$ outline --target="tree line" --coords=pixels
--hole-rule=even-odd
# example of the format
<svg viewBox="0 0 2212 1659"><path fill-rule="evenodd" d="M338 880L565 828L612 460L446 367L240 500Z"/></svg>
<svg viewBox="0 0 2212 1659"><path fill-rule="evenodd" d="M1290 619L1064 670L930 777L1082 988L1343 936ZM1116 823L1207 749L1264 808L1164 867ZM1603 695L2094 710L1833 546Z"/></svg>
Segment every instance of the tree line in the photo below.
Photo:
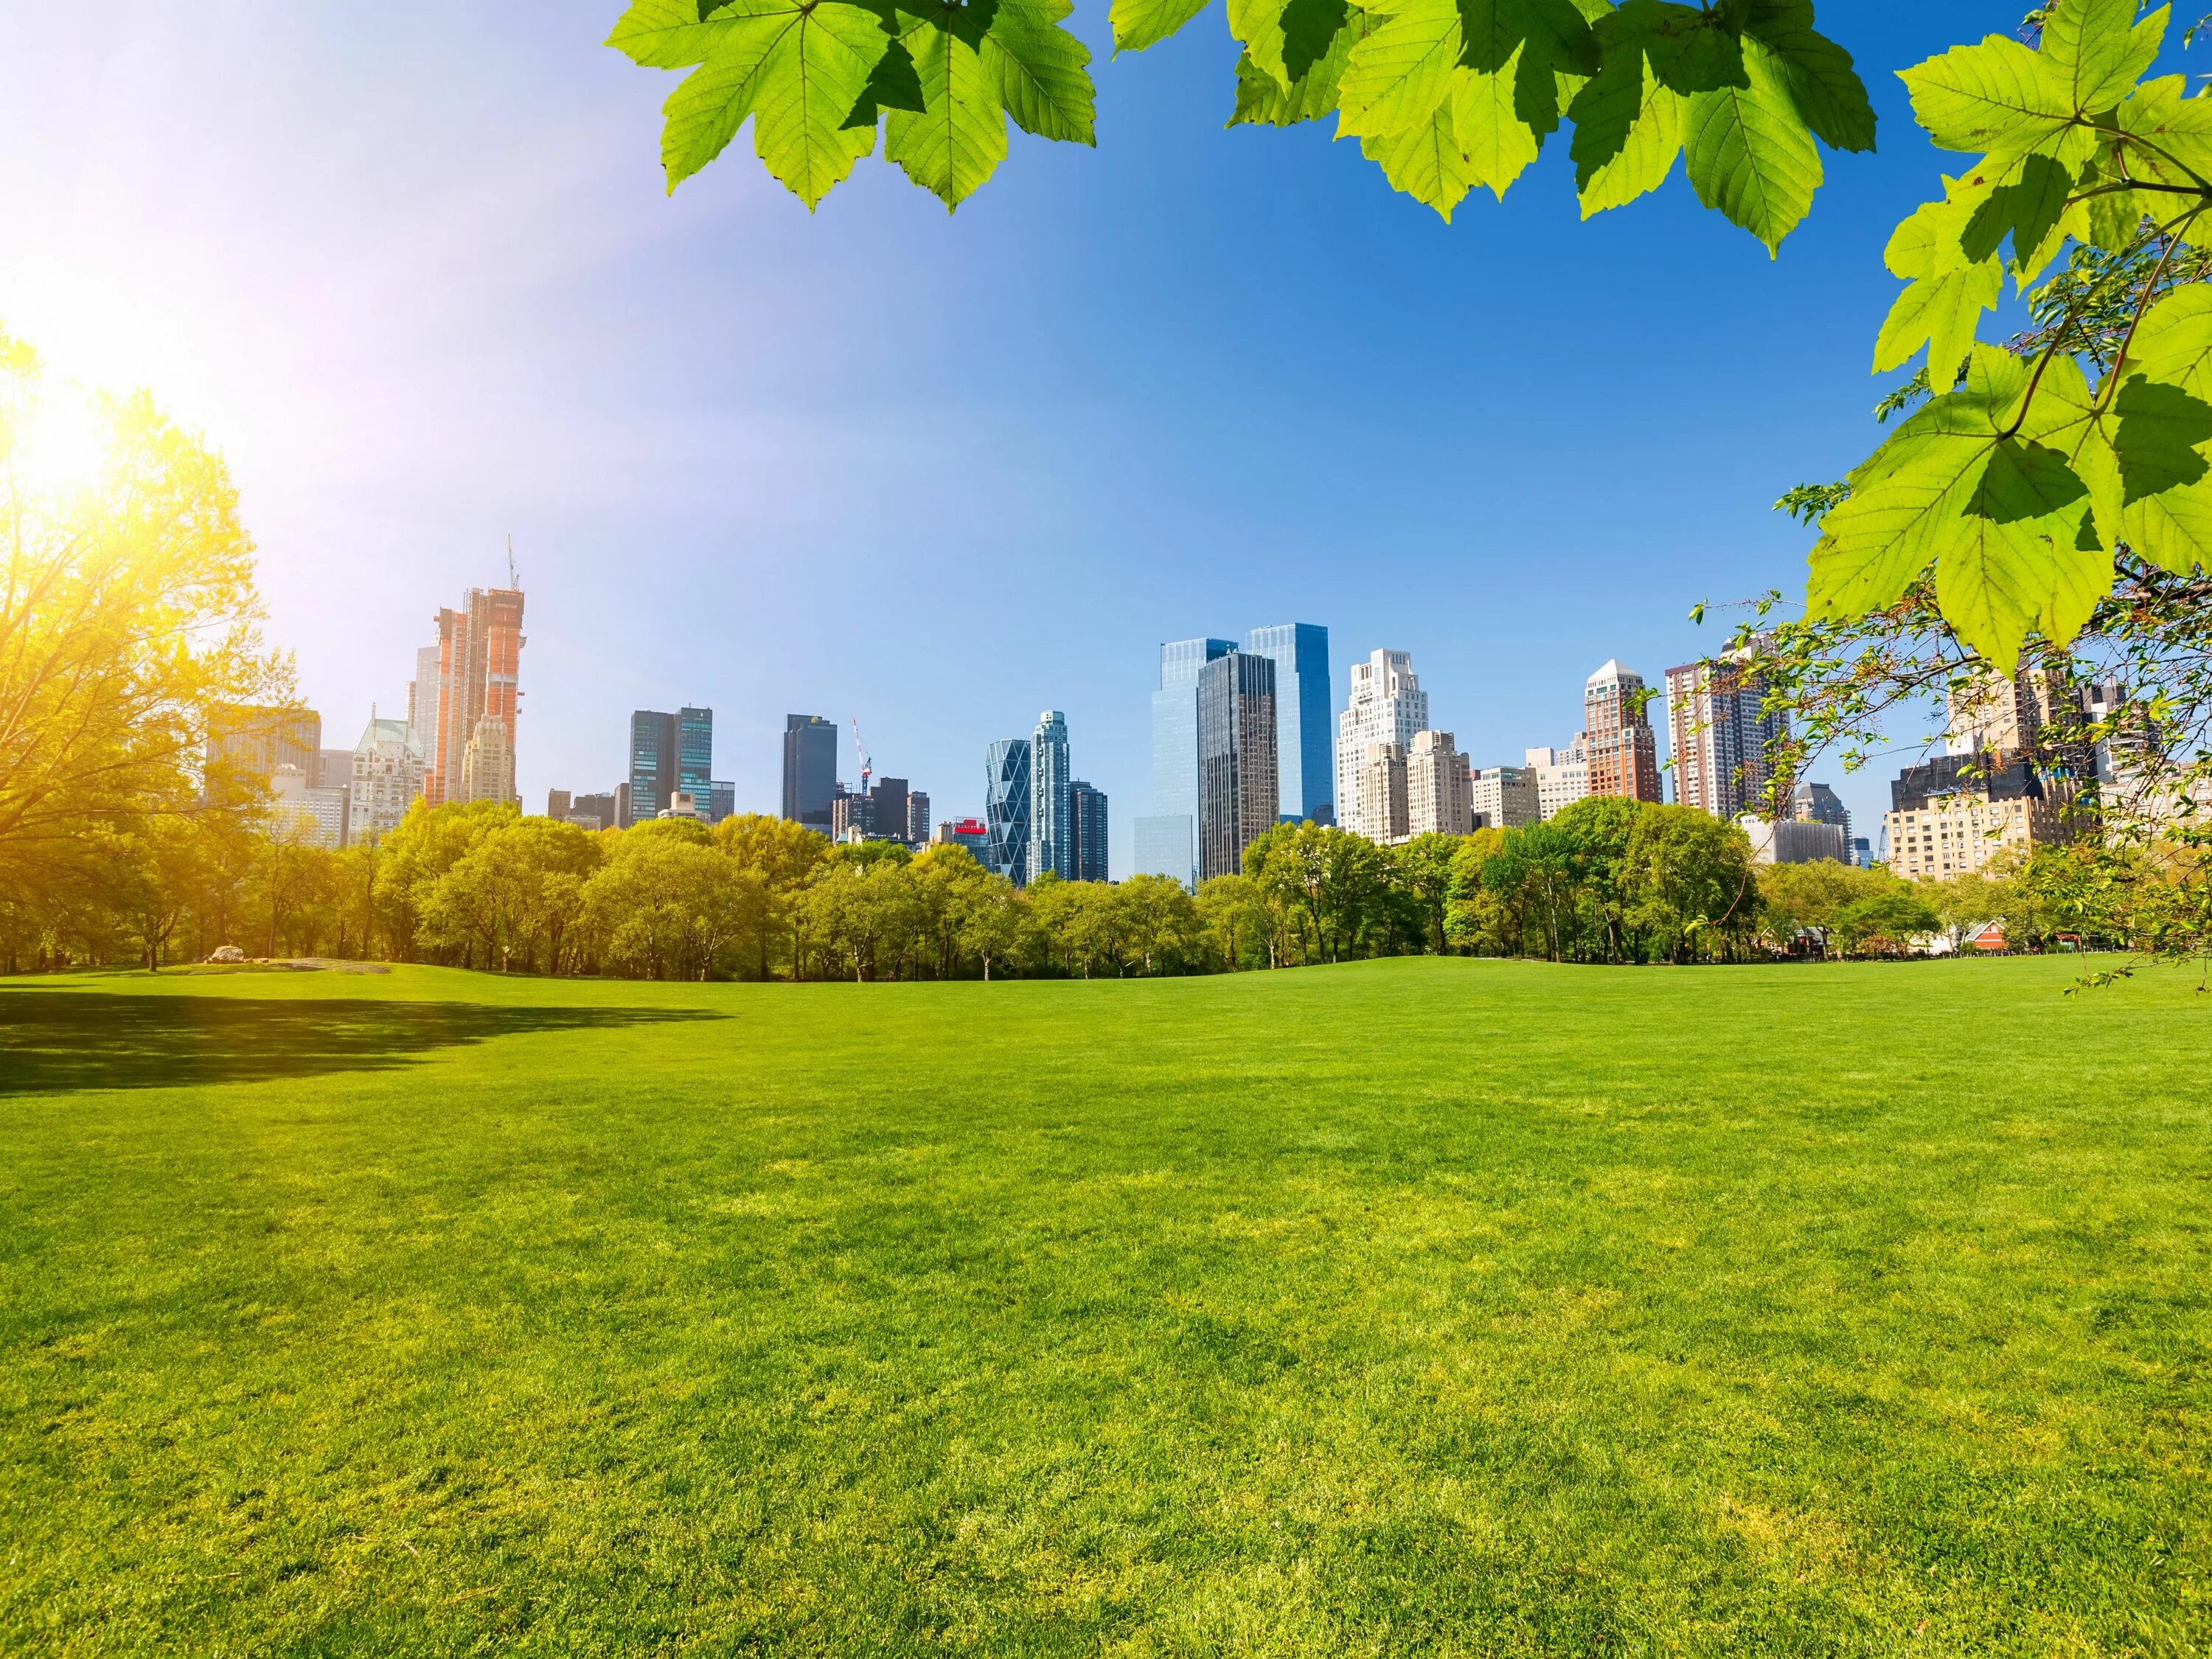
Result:
<svg viewBox="0 0 2212 1659"><path fill-rule="evenodd" d="M1243 872L1208 879L1194 896L1172 879L1142 874L1115 884L1043 878L1019 889L956 846L841 845L781 818L746 814L715 824L665 819L598 833L494 803L416 805L380 841L332 851L312 844L307 825L229 813L164 817L103 837L81 881L0 899L0 955L7 969L130 961L154 969L234 945L252 957L385 959L521 973L680 980L896 980L1161 975L1284 968L1408 954L1466 954L1593 963L1743 962L1817 946L1856 954L1898 954L1927 934L2006 915L2014 884L1948 895L1841 865L1759 867L1742 830L1692 808L1595 798L1528 830L1423 836L1392 848L1310 822L1271 829L1248 849Z"/></svg>

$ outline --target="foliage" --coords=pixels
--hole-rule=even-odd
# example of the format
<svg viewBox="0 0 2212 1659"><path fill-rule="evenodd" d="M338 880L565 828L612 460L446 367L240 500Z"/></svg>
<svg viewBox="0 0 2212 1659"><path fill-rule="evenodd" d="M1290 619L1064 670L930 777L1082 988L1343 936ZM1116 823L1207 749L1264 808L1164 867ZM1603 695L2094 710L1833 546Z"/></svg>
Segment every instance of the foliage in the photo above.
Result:
<svg viewBox="0 0 2212 1659"><path fill-rule="evenodd" d="M1226 0L1226 22L1239 47L1231 125L1288 126L1336 115L1335 136L1355 139L1391 185L1449 217L1472 188L1504 193L1565 126L1584 217L1659 189L1680 158L1697 198L1775 249L1804 216L1824 176L1819 147L1871 150L1876 119L1848 52L1814 30L1813 0ZM981 0L935 5L905 0L632 0L607 42L641 66L690 71L665 100L662 159L671 191L720 155L750 118L757 155L811 210L883 137L884 157L954 208L990 176L1006 153L1006 123L1049 140L1095 142L1089 51L1064 26L1067 0ZM1142 50L1173 35L1206 8L1206 0L1112 0L1109 18L1115 51Z"/></svg>

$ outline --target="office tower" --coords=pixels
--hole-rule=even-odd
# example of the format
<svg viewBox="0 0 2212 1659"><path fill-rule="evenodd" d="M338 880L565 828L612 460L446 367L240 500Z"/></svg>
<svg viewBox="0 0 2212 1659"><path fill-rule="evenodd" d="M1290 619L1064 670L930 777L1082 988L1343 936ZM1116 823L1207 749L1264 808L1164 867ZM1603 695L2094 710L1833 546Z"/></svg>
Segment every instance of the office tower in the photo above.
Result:
<svg viewBox="0 0 2212 1659"><path fill-rule="evenodd" d="M708 822L711 826L735 815L735 787L733 781L710 781L708 787Z"/></svg>
<svg viewBox="0 0 2212 1659"><path fill-rule="evenodd" d="M1751 842L1755 864L1802 864L1821 861L1850 862L1848 841L1842 828L1823 822L1787 819L1771 821L1747 812L1738 821Z"/></svg>
<svg viewBox="0 0 2212 1659"><path fill-rule="evenodd" d="M428 756L426 793L433 804L475 799L516 799L514 773L524 596L519 589L469 589L460 609L441 609L436 618L440 634L436 701L432 748ZM468 751L482 721L489 717L504 727L503 740L487 740L481 752L503 752L507 769L503 778L482 777L493 792L481 797L469 794Z"/></svg>
<svg viewBox="0 0 2212 1659"><path fill-rule="evenodd" d="M509 729L505 720L488 713L479 720L464 753L461 800L513 803L517 799L514 789L514 758L509 742Z"/></svg>
<svg viewBox="0 0 2212 1659"><path fill-rule="evenodd" d="M212 793L248 779L271 783L281 768L290 767L311 784L315 777L321 733L320 716L308 709L226 704L213 710L210 717L205 756L209 787Z"/></svg>
<svg viewBox="0 0 2212 1659"><path fill-rule="evenodd" d="M1801 780L1793 791L1790 816L1797 822L1836 826L1842 833L1847 846L1850 839L1850 815L1840 799L1828 785Z"/></svg>
<svg viewBox="0 0 2212 1659"><path fill-rule="evenodd" d="M560 789L549 789L546 811L546 817L557 822L565 822L569 817L572 809L572 798L569 791Z"/></svg>
<svg viewBox="0 0 2212 1659"><path fill-rule="evenodd" d="M619 821L616 791L574 797L566 813L562 816L568 822L593 831L617 827Z"/></svg>
<svg viewBox="0 0 2212 1659"><path fill-rule="evenodd" d="M1071 878L1078 881L1103 882L1109 880L1108 796L1087 782L1078 780L1070 783Z"/></svg>
<svg viewBox="0 0 2212 1659"><path fill-rule="evenodd" d="M613 793L615 816L613 821L615 827L626 830L632 826L636 817L632 809L632 794L630 784L626 781L617 785Z"/></svg>
<svg viewBox="0 0 2212 1659"><path fill-rule="evenodd" d="M655 820L669 804L678 786L678 775L679 736L677 716L661 711L635 710L630 721L629 818L631 822Z"/></svg>
<svg viewBox="0 0 2212 1659"><path fill-rule="evenodd" d="M979 864L990 867L990 833L988 825L980 818L967 817L939 823L932 837L932 845L958 847L970 854Z"/></svg>
<svg viewBox="0 0 2212 1659"><path fill-rule="evenodd" d="M837 785L837 729L831 722L818 715L787 714L783 742L782 817L828 832L831 827L831 804Z"/></svg>
<svg viewBox="0 0 2212 1659"><path fill-rule="evenodd" d="M1063 713L1048 709L1041 714L1030 740L1031 807L1029 868L1031 881L1050 870L1066 878L1072 876L1072 833L1069 791L1072 776L1067 728Z"/></svg>
<svg viewBox="0 0 2212 1659"><path fill-rule="evenodd" d="M678 711L677 789L693 797L702 821L710 811L713 735L713 710L684 707Z"/></svg>
<svg viewBox="0 0 2212 1659"><path fill-rule="evenodd" d="M1869 839L1863 836L1853 838L1850 843L1850 857L1848 861L1860 868L1869 868L1875 860L1872 844Z"/></svg>
<svg viewBox="0 0 2212 1659"><path fill-rule="evenodd" d="M2018 753L2034 747L2042 721L2038 683L2027 670L2010 676L1986 672L1970 678L1947 695L1948 715L1947 752L1953 756L1969 756L1985 751L2001 756Z"/></svg>
<svg viewBox="0 0 2212 1659"><path fill-rule="evenodd" d="M1407 834L1409 837L1431 833L1462 836L1473 831L1471 770L1467 756L1456 750L1453 733L1430 731L1417 733L1406 757Z"/></svg>
<svg viewBox="0 0 2212 1659"><path fill-rule="evenodd" d="M884 777L874 780L867 793L866 833L872 837L904 842L908 838L910 793L907 778Z"/></svg>
<svg viewBox="0 0 2212 1659"><path fill-rule="evenodd" d="M339 787L325 787L311 783L308 773L289 763L280 765L270 781L270 796L265 820L272 833L288 835L297 843L332 849L343 846L347 827L347 788Z"/></svg>
<svg viewBox="0 0 2212 1659"><path fill-rule="evenodd" d="M1197 696L1199 676L1205 665L1234 650L1232 641L1201 637L1161 645L1158 684L1152 696L1152 815L1137 820L1135 866L1139 872L1167 875L1191 890L1196 883L1200 783Z"/></svg>
<svg viewBox="0 0 2212 1659"><path fill-rule="evenodd" d="M1892 786L1893 807L1883 821L1888 866L1898 873L1917 879L1937 879L1984 870L1999 853L2009 850L2023 853L2072 839L2070 807L2078 786L2071 778L2042 775L2031 757L2003 761L1993 753L1945 755L1904 770Z"/></svg>
<svg viewBox="0 0 2212 1659"><path fill-rule="evenodd" d="M1378 744L1409 747L1415 734L1430 726L1428 698L1411 668L1408 653L1378 649L1366 662L1352 664L1350 700L1338 723L1336 821L1345 829L1378 842L1385 837L1365 823L1359 791L1370 748Z"/></svg>
<svg viewBox="0 0 2212 1659"><path fill-rule="evenodd" d="M1587 797L1591 792L1586 736L1579 734L1572 744L1564 748L1528 748L1524 754L1525 765L1534 773L1539 785L1540 821L1548 821L1566 805Z"/></svg>
<svg viewBox="0 0 2212 1659"><path fill-rule="evenodd" d="M1404 745L1394 743L1370 744L1357 777L1364 836L1382 845L1396 845L1408 839L1407 752Z"/></svg>
<svg viewBox="0 0 2212 1659"><path fill-rule="evenodd" d="M989 836L989 866L1020 886L1029 880L1030 819L1032 803L1030 744L1027 738L1013 738L994 741L987 750L986 820Z"/></svg>
<svg viewBox="0 0 2212 1659"><path fill-rule="evenodd" d="M424 793L425 761L407 722L372 717L354 749L349 793L349 842L372 844L397 827L416 799Z"/></svg>
<svg viewBox="0 0 2212 1659"><path fill-rule="evenodd" d="M416 677L409 683L406 722L414 747L427 758L433 750L440 695L440 647L431 644L416 651Z"/></svg>
<svg viewBox="0 0 2212 1659"><path fill-rule="evenodd" d="M1335 752L1328 629L1321 625L1292 623L1252 629L1243 647L1249 654L1269 657L1277 664L1278 771L1282 816L1290 822L1334 823Z"/></svg>
<svg viewBox="0 0 2212 1659"><path fill-rule="evenodd" d="M1643 678L1610 659L1586 682L1584 731L1588 740L1589 773L1589 793L1594 796L1613 796L1656 803L1664 799L1656 749L1656 738L1645 712Z"/></svg>
<svg viewBox="0 0 2212 1659"><path fill-rule="evenodd" d="M1242 872L1244 850L1279 820L1280 799L1275 774L1279 745L1276 723L1276 665L1271 658L1233 652L1206 662L1200 671L1198 690L1198 738L1200 775L1198 828L1199 880Z"/></svg>
<svg viewBox="0 0 2212 1659"><path fill-rule="evenodd" d="M1472 769L1470 775L1470 810L1474 829L1519 830L1540 823L1544 815L1537 769L1525 766Z"/></svg>
<svg viewBox="0 0 2212 1659"><path fill-rule="evenodd" d="M918 848L927 844L929 840L931 803L927 792L910 791L907 796L903 837L908 845Z"/></svg>
<svg viewBox="0 0 2212 1659"><path fill-rule="evenodd" d="M1771 778L1771 758L1773 744L1788 733L1786 716L1763 710L1765 681L1725 660L1685 665L1668 669L1665 674L1677 804L1697 807L1725 820L1760 807Z"/></svg>
<svg viewBox="0 0 2212 1659"><path fill-rule="evenodd" d="M848 791L840 781L832 798L829 832L832 840L839 843L866 841L869 833L868 802L865 795Z"/></svg>
<svg viewBox="0 0 2212 1659"><path fill-rule="evenodd" d="M349 787L353 751L349 749L321 748L316 753L313 779L318 787Z"/></svg>

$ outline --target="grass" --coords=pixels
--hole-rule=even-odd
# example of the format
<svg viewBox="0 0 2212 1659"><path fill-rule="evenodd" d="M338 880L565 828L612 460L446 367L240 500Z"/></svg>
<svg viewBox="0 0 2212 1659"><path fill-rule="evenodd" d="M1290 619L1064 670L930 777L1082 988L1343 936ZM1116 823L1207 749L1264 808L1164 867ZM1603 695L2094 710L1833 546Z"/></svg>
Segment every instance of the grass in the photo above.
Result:
<svg viewBox="0 0 2212 1659"><path fill-rule="evenodd" d="M1679 971L1412 961L1199 981L798 988L556 983L405 969L387 976L97 977L0 984L0 1651L46 1654L2203 1655L2211 1641L2212 1009L2174 977L2066 1000L2063 962Z"/></svg>

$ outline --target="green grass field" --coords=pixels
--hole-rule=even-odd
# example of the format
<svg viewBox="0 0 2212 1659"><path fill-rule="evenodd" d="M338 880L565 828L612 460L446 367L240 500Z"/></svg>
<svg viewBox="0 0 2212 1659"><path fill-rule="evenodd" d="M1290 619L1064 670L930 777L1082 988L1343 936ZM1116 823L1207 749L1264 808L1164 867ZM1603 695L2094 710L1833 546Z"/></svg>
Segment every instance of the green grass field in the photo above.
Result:
<svg viewBox="0 0 2212 1659"><path fill-rule="evenodd" d="M417 969L383 975L100 976L0 983L0 1645L26 1654L2202 1655L2212 1648L2212 1003L2172 976L2068 999L2063 962L1668 971L1407 961L1191 981L716 988L531 981Z"/></svg>

